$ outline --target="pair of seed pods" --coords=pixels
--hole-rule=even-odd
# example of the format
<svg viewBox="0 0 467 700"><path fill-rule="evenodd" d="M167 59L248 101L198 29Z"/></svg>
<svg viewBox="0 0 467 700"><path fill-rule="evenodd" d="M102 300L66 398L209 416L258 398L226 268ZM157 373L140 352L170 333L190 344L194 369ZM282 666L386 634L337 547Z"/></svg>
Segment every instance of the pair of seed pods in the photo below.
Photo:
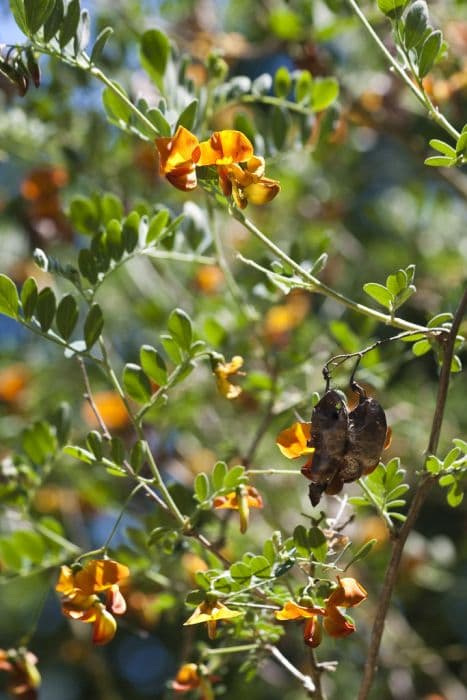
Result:
<svg viewBox="0 0 467 700"><path fill-rule="evenodd" d="M352 381L351 389L359 395L358 405L349 412L343 393L335 390L328 390L314 408L311 419L311 436L307 446L315 448L311 462L302 469L302 473L310 480L309 494L312 505L316 506L324 492L331 495L339 493L344 485L372 472L378 464L383 450L389 443L390 435L384 410L374 398L369 397L361 386Z"/></svg>

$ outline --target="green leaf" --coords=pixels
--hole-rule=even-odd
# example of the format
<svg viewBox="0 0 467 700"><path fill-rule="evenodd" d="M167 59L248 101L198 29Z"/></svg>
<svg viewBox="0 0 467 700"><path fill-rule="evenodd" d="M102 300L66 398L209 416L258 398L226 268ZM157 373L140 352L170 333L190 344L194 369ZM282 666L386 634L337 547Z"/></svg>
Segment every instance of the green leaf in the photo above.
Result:
<svg viewBox="0 0 467 700"><path fill-rule="evenodd" d="M123 383L125 390L132 399L139 403L145 404L151 398L151 389L149 381L139 365L128 363L123 370Z"/></svg>
<svg viewBox="0 0 467 700"><path fill-rule="evenodd" d="M44 40L46 44L55 36L59 29L63 20L64 14L64 7L63 0L55 0L54 6L52 11L44 25L43 31L44 35Z"/></svg>
<svg viewBox="0 0 467 700"><path fill-rule="evenodd" d="M346 570L357 561L358 561L366 557L377 542L377 539L371 539L365 543L357 550L348 563L345 568Z"/></svg>
<svg viewBox="0 0 467 700"><path fill-rule="evenodd" d="M78 263L79 269L82 275L88 279L91 284L95 284L98 279L98 273L95 259L89 249L84 248L79 251L78 258Z"/></svg>
<svg viewBox="0 0 467 700"><path fill-rule="evenodd" d="M142 467L145 461L146 457L146 449L144 441L140 440L137 440L131 450L130 457L130 463L137 474Z"/></svg>
<svg viewBox="0 0 467 700"><path fill-rule="evenodd" d="M97 37L92 49L90 57L90 61L94 64L100 60L103 51L108 40L114 31L112 27L108 26L101 31Z"/></svg>
<svg viewBox="0 0 467 700"><path fill-rule="evenodd" d="M66 445L63 449L64 453L77 459L87 464L92 464L96 461L94 455L90 452L78 446L70 445Z"/></svg>
<svg viewBox="0 0 467 700"><path fill-rule="evenodd" d="M181 351L177 343L171 335L165 334L160 334L160 340L162 345L167 355L172 362L177 365L181 363L182 359Z"/></svg>
<svg viewBox="0 0 467 700"><path fill-rule="evenodd" d="M297 552L301 556L308 557L310 549L309 545L308 534L306 529L303 525L299 525L295 527L293 534L293 539Z"/></svg>
<svg viewBox="0 0 467 700"><path fill-rule="evenodd" d="M456 152L454 148L448 144L441 140L437 139L430 139L429 145L434 149L447 156L451 158L456 158Z"/></svg>
<svg viewBox="0 0 467 700"><path fill-rule="evenodd" d="M89 12L86 10L82 10L74 39L74 50L75 56L85 50L89 42L90 34L90 23Z"/></svg>
<svg viewBox="0 0 467 700"><path fill-rule="evenodd" d="M290 92L292 84L292 79L289 70L284 66L280 66L277 70L274 77L273 89L276 96L282 98L287 98Z"/></svg>
<svg viewBox="0 0 467 700"><path fill-rule="evenodd" d="M66 340L68 340L72 333L76 325L79 315L77 302L70 293L62 298L58 306L56 316L56 325L61 336Z"/></svg>
<svg viewBox="0 0 467 700"><path fill-rule="evenodd" d="M71 427L71 406L66 402L61 402L49 419L52 426L54 426L57 439L59 445L62 446L67 442Z"/></svg>
<svg viewBox="0 0 467 700"><path fill-rule="evenodd" d="M29 34L28 24L27 24L25 8L24 4L24 0L9 0L9 5L15 20L17 24L20 29L25 35Z"/></svg>
<svg viewBox="0 0 467 700"><path fill-rule="evenodd" d="M427 325L430 328L438 327L451 322L453 318L453 314L449 312L444 312L436 315L430 319Z"/></svg>
<svg viewBox="0 0 467 700"><path fill-rule="evenodd" d="M238 487L245 479L244 475L245 467L240 465L237 465L230 468L224 479L224 488L232 490Z"/></svg>
<svg viewBox="0 0 467 700"><path fill-rule="evenodd" d="M15 284L10 278L3 274L0 274L0 313L15 319L18 318L19 300L18 293Z"/></svg>
<svg viewBox="0 0 467 700"><path fill-rule="evenodd" d="M122 227L120 221L113 219L108 222L106 229L106 242L108 250L113 260L119 261L123 255L124 249L122 235Z"/></svg>
<svg viewBox="0 0 467 700"><path fill-rule="evenodd" d="M425 354L431 350L431 343L426 339L416 341L412 347L412 351L415 356L421 356Z"/></svg>
<svg viewBox="0 0 467 700"><path fill-rule="evenodd" d="M271 110L270 125L274 145L277 150L281 150L283 147L287 137L288 127L289 122L288 113L285 108L275 107Z"/></svg>
<svg viewBox="0 0 467 700"><path fill-rule="evenodd" d="M255 147L255 139L257 131L253 120L252 115L248 114L245 112L239 112L235 114L234 123L234 129L243 132Z"/></svg>
<svg viewBox="0 0 467 700"><path fill-rule="evenodd" d="M169 123L163 114L158 108L152 108L148 110L146 115L149 120L154 126L159 134L164 137L168 137L171 136L171 127ZM154 134L150 134L151 137Z"/></svg>
<svg viewBox="0 0 467 700"><path fill-rule="evenodd" d="M71 200L69 212L70 219L79 232L88 235L92 235L97 232L99 224L99 217L95 203L91 199L80 196L76 196Z"/></svg>
<svg viewBox="0 0 467 700"><path fill-rule="evenodd" d="M24 6L26 22L29 30L31 34L35 34L43 25L46 22L52 11L54 6L54 0L24 0Z"/></svg>
<svg viewBox="0 0 467 700"><path fill-rule="evenodd" d="M56 438L52 428L46 421L38 421L25 429L22 436L22 448L30 459L37 464L41 464L56 451L57 443Z"/></svg>
<svg viewBox="0 0 467 700"><path fill-rule="evenodd" d="M435 474L439 473L443 465L441 461L435 456L434 455L430 455L427 459L425 465L425 467L430 473Z"/></svg>
<svg viewBox="0 0 467 700"><path fill-rule="evenodd" d="M433 66L440 52L443 40L443 36L441 30L435 30L426 38L419 53L418 70L419 77L422 78L426 76Z"/></svg>
<svg viewBox="0 0 467 700"><path fill-rule="evenodd" d="M394 298L390 291L384 286L380 284L376 283L367 283L363 286L363 290L371 297L383 306L389 309L392 307L393 302Z"/></svg>
<svg viewBox="0 0 467 700"><path fill-rule="evenodd" d="M176 128L178 128L178 126L182 126L189 130L192 130L195 124L197 115L198 105L198 101L199 100L195 99L187 105L180 115L177 121Z"/></svg>
<svg viewBox="0 0 467 700"><path fill-rule="evenodd" d="M132 112L131 108L129 107L124 98L128 99L128 95L121 85L119 85L116 81L112 81L116 89L116 91L108 86L103 92L102 95L103 104L106 111L111 120L115 120L117 124L121 122L127 123L130 119Z"/></svg>
<svg viewBox="0 0 467 700"><path fill-rule="evenodd" d="M313 79L311 73L307 70L302 70L300 74L296 81L295 86L295 100L300 103L304 104L308 104L311 98L311 92Z"/></svg>
<svg viewBox="0 0 467 700"><path fill-rule="evenodd" d="M402 11L406 4L407 4L408 0L377 0L378 7L384 14L392 19L396 18L401 16Z"/></svg>
<svg viewBox="0 0 467 700"><path fill-rule="evenodd" d="M110 449L112 460L118 465L122 465L125 460L126 456L125 447L123 442L121 438L115 436L111 438L110 445Z"/></svg>
<svg viewBox="0 0 467 700"><path fill-rule="evenodd" d="M460 448L456 446L451 449L445 458L443 462L443 469L447 469L451 467L453 463L457 460L461 453L461 452Z"/></svg>
<svg viewBox="0 0 467 700"><path fill-rule="evenodd" d="M405 45L407 49L415 47L421 43L428 25L429 16L428 13L428 8L425 0L416 0L409 8L405 16L404 37Z"/></svg>
<svg viewBox="0 0 467 700"><path fill-rule="evenodd" d="M36 311L36 315L39 321L41 328L44 332L48 331L54 319L56 308L56 298L51 288L46 287L39 293L37 301Z"/></svg>
<svg viewBox="0 0 467 700"><path fill-rule="evenodd" d="M148 345L143 345L140 350L140 360L142 368L147 376L160 386L167 384L167 369L164 361L160 353L154 348Z"/></svg>
<svg viewBox="0 0 467 700"><path fill-rule="evenodd" d="M456 373L462 371L462 363L459 357L460 356L455 355L454 356L451 363L450 372L452 373Z"/></svg>
<svg viewBox="0 0 467 700"><path fill-rule="evenodd" d="M98 431L94 430L87 434L86 443L88 447L97 459L98 460L102 459L103 453L103 442L101 434Z"/></svg>
<svg viewBox="0 0 467 700"><path fill-rule="evenodd" d="M21 290L21 301L24 318L28 321L32 316L36 306L38 294L38 289L36 281L33 277L29 277L24 283Z"/></svg>
<svg viewBox="0 0 467 700"><path fill-rule="evenodd" d="M168 223L170 214L168 210L161 210L150 221L146 237L146 245L149 245L155 242L159 237Z"/></svg>
<svg viewBox="0 0 467 700"><path fill-rule="evenodd" d="M62 49L75 37L80 19L81 13L79 0L71 0L67 8L65 16L60 29L59 38L59 44Z"/></svg>
<svg viewBox="0 0 467 700"><path fill-rule="evenodd" d="M240 561L234 563L230 568L230 574L232 578L236 581L240 583L247 583L250 579L252 575L251 568L245 563Z"/></svg>
<svg viewBox="0 0 467 700"><path fill-rule="evenodd" d="M267 558L263 555L259 555L250 560L249 565L253 575L259 578L268 578L271 574L271 565Z"/></svg>
<svg viewBox="0 0 467 700"><path fill-rule="evenodd" d="M432 156L425 159L424 164L431 167L452 167L456 162L454 158L443 156Z"/></svg>
<svg viewBox="0 0 467 700"><path fill-rule="evenodd" d="M139 239L140 214L136 211L132 211L123 221L122 228L122 241L124 249L130 254L137 246Z"/></svg>
<svg viewBox="0 0 467 700"><path fill-rule="evenodd" d="M399 272L403 273L402 275L394 274L388 276L386 280L386 286L389 291L395 296L399 294L402 290L406 288L407 284L407 278L404 271L400 270Z"/></svg>
<svg viewBox="0 0 467 700"><path fill-rule="evenodd" d="M227 467L226 462L218 461L214 466L211 478L214 491L218 491L222 488L224 484L224 480L227 473Z"/></svg>
<svg viewBox="0 0 467 700"><path fill-rule="evenodd" d="M151 29L143 33L141 38L140 51L140 59L143 67L161 90L163 86L163 79L169 58L170 50L170 45L167 36L162 32L156 29Z"/></svg>
<svg viewBox="0 0 467 700"><path fill-rule="evenodd" d="M464 495L460 485L459 481L454 481L456 482L452 485L447 494L447 501L450 506L454 508L458 506L462 503Z"/></svg>
<svg viewBox="0 0 467 700"><path fill-rule="evenodd" d="M181 309L177 308L170 314L168 322L168 329L174 339L183 350L188 351L190 348L192 340L192 325L191 320L187 313Z"/></svg>
<svg viewBox="0 0 467 700"><path fill-rule="evenodd" d="M458 140L457 139L456 150L456 154L459 155L463 155L467 148L467 128L465 127L464 127L462 132Z"/></svg>
<svg viewBox="0 0 467 700"><path fill-rule="evenodd" d="M314 80L312 84L311 97L311 107L316 112L322 111L331 105L337 98L339 94L339 85L337 79L333 77L327 78L319 78Z"/></svg>
<svg viewBox="0 0 467 700"><path fill-rule="evenodd" d="M105 192L100 199L101 218L103 223L107 225L113 220L121 221L124 211L123 205L119 197L110 192Z"/></svg>
<svg viewBox="0 0 467 700"><path fill-rule="evenodd" d="M309 530L308 535L308 540L309 546L313 554L315 559L320 562L325 562L327 554L328 548L328 543L324 534L321 529L317 527L314 527Z"/></svg>
<svg viewBox="0 0 467 700"><path fill-rule="evenodd" d="M84 336L88 350L96 343L100 336L104 325L104 320L101 308L97 303L93 303L84 322Z"/></svg>
<svg viewBox="0 0 467 700"><path fill-rule="evenodd" d="M208 498L210 491L210 487L209 480L207 476L203 471L196 476L194 483L194 490L196 498L200 503L204 501Z"/></svg>

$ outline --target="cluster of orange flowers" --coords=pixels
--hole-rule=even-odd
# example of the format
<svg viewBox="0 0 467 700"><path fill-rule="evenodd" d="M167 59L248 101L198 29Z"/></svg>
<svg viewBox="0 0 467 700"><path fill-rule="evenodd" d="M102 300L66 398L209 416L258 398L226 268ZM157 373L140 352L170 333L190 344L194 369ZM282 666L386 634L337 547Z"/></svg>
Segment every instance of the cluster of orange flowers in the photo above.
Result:
<svg viewBox="0 0 467 700"><path fill-rule="evenodd" d="M23 700L37 700L39 689L41 682L41 677L36 667L38 659L33 653L23 648L5 650L0 648L0 671L7 672L6 690L14 697Z"/></svg>
<svg viewBox="0 0 467 700"><path fill-rule="evenodd" d="M62 594L62 612L71 619L93 624L92 642L101 646L111 641L115 635L117 624L113 614L120 615L124 614L126 610L126 602L119 589L119 584L130 576L128 567L110 559L90 560L84 567L77 570L66 566L62 566L59 580L55 589ZM105 593L105 603L100 598L97 593Z"/></svg>
<svg viewBox="0 0 467 700"><path fill-rule="evenodd" d="M199 142L196 136L182 126L179 126L174 136L157 138L155 142L159 155L160 173L168 179L170 183L180 190L187 191L195 189L197 185L197 167L206 166L215 166L219 177L219 184L222 191L226 196L232 196L235 203L239 208L245 208L249 202L258 205L263 205L271 201L280 192L280 185L278 181L265 177L265 163L263 158L255 155L253 145L242 132L235 130L215 131L207 141Z"/></svg>
<svg viewBox="0 0 467 700"><path fill-rule="evenodd" d="M324 629L332 638L341 638L347 636L355 631L355 624L338 609L341 608L347 609L356 606L367 598L367 591L353 578L338 578L338 586L331 594L327 600L324 607L316 606L312 604L300 605L292 601L288 601L281 610L275 613L276 619L281 620L296 620L305 619L304 636L305 645L316 647L321 643L322 631L318 616L322 616Z"/></svg>

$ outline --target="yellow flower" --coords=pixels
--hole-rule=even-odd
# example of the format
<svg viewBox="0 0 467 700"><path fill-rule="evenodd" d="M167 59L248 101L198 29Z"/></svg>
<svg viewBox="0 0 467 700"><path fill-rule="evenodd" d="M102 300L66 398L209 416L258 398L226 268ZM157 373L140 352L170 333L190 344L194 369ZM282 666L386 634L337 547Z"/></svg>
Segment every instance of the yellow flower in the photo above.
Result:
<svg viewBox="0 0 467 700"><path fill-rule="evenodd" d="M129 569L124 565L110 559L90 560L83 568L76 571L67 566L62 566L60 576L55 589L62 594L62 612L71 619L93 624L93 644L106 644L114 637L117 626L112 613L120 615L126 612L126 602L119 589L119 583L129 577ZM95 594L105 592L105 603Z"/></svg>
<svg viewBox="0 0 467 700"><path fill-rule="evenodd" d="M217 362L214 368L214 375L215 375L218 388L222 395L228 399L235 399L241 394L242 390L239 386L232 384L229 380L230 376L240 374L239 370L243 365L244 359L240 356L234 356L230 362Z"/></svg>
<svg viewBox="0 0 467 700"><path fill-rule="evenodd" d="M261 496L255 488L251 486L245 486L241 485L233 492L231 492L224 496L220 496L214 499L214 509L233 509L239 511L240 519L240 530L243 534L247 530L249 519L249 508L263 508L263 501Z"/></svg>
<svg viewBox="0 0 467 700"><path fill-rule="evenodd" d="M156 146L159 153L160 167L160 173L166 177L172 185L181 190L186 191L192 190L197 187L196 168L195 163L199 153L199 143L197 137L180 125L173 137L161 137L156 139Z"/></svg>
<svg viewBox="0 0 467 700"><path fill-rule="evenodd" d="M276 438L276 443L283 455L289 459L294 459L306 455L311 455L315 452L315 447L309 447L308 444L311 438L311 423L296 422L290 427L282 431Z"/></svg>
<svg viewBox="0 0 467 700"><path fill-rule="evenodd" d="M211 684L221 679L218 676L208 675L207 670L204 666L200 666L194 663L186 663L180 667L175 678L170 684L173 690L177 693L185 693L194 690L198 690L199 694L200 700L214 700L214 692Z"/></svg>
<svg viewBox="0 0 467 700"><path fill-rule="evenodd" d="M224 130L213 133L209 140L200 143L197 163L200 166L207 166L212 165L221 166L244 162L251 158L254 152L252 144L249 140L242 132L235 130Z"/></svg>
<svg viewBox="0 0 467 700"><path fill-rule="evenodd" d="M206 600L199 604L193 613L184 624L184 626L199 624L206 622L208 629L208 635L210 639L214 639L216 635L216 628L219 620L228 620L242 615L241 611L235 611L230 609L219 601L217 600L212 601Z"/></svg>

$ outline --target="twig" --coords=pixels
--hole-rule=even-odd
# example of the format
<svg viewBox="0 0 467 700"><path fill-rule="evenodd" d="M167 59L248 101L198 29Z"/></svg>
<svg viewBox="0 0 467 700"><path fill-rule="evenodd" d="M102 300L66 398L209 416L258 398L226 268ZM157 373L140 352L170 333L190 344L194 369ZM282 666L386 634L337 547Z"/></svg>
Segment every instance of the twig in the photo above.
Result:
<svg viewBox="0 0 467 700"><path fill-rule="evenodd" d="M327 700L327 699L322 687L321 678L323 670L319 665L316 656L315 650L312 648L310 648L310 665L311 669L310 673L315 684L316 688L314 696L317 700Z"/></svg>
<svg viewBox="0 0 467 700"><path fill-rule="evenodd" d="M300 681L304 689L313 697L316 691L316 687L314 682L311 677L302 673L280 652L278 648L272 645L266 645L265 649L270 652L277 662L294 677Z"/></svg>
<svg viewBox="0 0 467 700"><path fill-rule="evenodd" d="M359 693L358 700L366 700L370 691L376 670L378 657L385 621L398 573L403 550L407 539L416 521L422 507L432 486L436 481L436 477L425 471L419 482L415 494L408 511L407 518L400 530L395 540L389 564L386 573L373 626L370 644ZM437 399L427 451L428 454L435 454L437 450L444 413L450 377L450 371L456 337L463 317L467 308L467 287L464 292L454 317L444 348L443 363L439 379Z"/></svg>

